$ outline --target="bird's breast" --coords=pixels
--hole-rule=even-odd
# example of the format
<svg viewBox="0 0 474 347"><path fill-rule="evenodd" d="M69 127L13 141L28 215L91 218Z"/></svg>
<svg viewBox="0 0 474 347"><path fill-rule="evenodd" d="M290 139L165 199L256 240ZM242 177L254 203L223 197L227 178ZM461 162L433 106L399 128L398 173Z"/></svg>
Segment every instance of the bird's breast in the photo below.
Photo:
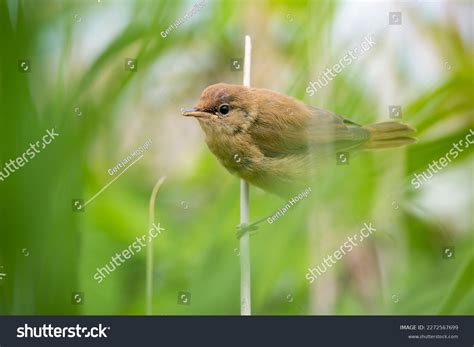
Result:
<svg viewBox="0 0 474 347"><path fill-rule="evenodd" d="M309 172L307 168L308 159L303 155L297 156L265 157L259 149L251 140L250 135L246 134L233 135L231 136L221 134L219 137L213 136L206 136L206 142L210 150L218 159L223 166L231 173L265 190L281 196L286 196L291 192L298 191L305 182L301 179L304 174Z"/></svg>
<svg viewBox="0 0 474 347"><path fill-rule="evenodd" d="M238 174L240 176L246 176L250 173L256 170L256 161L263 156L258 149L253 145L250 139L250 136L245 134L233 135L220 134L220 136L207 136L206 141L207 144L212 153L216 156L224 167L232 173Z"/></svg>

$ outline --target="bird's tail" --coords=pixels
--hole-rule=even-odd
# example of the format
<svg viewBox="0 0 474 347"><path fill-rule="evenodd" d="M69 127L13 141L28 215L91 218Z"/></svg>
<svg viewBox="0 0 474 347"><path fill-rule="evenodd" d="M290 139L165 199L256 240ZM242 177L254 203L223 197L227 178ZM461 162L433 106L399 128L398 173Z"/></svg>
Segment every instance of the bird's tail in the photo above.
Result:
<svg viewBox="0 0 474 347"><path fill-rule="evenodd" d="M363 145L362 149L373 149L397 147L417 142L417 140L411 136L416 130L405 124L391 121L388 122L384 122L363 126L363 128L369 131L370 135L369 141Z"/></svg>

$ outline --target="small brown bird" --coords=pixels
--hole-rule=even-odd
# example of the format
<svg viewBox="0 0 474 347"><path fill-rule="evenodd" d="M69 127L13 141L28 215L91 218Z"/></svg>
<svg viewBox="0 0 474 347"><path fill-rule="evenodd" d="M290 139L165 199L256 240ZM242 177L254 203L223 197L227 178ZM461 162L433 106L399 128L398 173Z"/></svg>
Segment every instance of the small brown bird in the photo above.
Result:
<svg viewBox="0 0 474 347"><path fill-rule="evenodd" d="M398 122L386 122L363 126L335 113L307 105L291 97L266 89L219 83L206 88L195 108L183 112L184 116L196 117L206 135L206 142L209 148L227 170L254 185L283 197L287 197L307 187L319 166L327 162L328 158L336 160L335 153L359 150L397 147L416 142L411 136L415 129Z"/></svg>

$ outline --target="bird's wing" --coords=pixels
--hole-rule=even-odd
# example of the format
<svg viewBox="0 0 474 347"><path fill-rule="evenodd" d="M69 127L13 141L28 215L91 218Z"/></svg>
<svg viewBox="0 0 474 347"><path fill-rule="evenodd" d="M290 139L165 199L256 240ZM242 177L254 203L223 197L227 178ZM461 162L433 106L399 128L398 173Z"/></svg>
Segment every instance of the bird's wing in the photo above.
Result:
<svg viewBox="0 0 474 347"><path fill-rule="evenodd" d="M308 106L311 112L308 124L308 139L309 147L316 149L326 148L340 151L352 149L357 147L369 140L370 135L369 131L361 126L361 125L335 113L314 107Z"/></svg>
<svg viewBox="0 0 474 347"><path fill-rule="evenodd" d="M369 137L369 132L358 124L350 120L331 112L318 108L307 106L305 112L296 112L297 115L292 114L278 115L280 121L276 122L271 119L260 117L254 124L250 134L261 151L265 156L272 157L306 153L310 151L333 150L342 151L354 148L367 141Z"/></svg>

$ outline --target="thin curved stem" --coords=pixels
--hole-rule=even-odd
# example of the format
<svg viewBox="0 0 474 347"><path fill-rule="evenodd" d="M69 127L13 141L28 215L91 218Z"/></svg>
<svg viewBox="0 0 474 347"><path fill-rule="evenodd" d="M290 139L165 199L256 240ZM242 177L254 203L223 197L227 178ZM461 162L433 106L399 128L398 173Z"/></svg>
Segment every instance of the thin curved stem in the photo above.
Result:
<svg viewBox="0 0 474 347"><path fill-rule="evenodd" d="M149 247L147 248L146 269L146 315L151 315L152 313L153 284L153 265L154 249L152 244L149 244ZM163 176L157 182L154 187L150 198L149 205L149 213L148 230L152 229L155 219L155 203L157 194L162 184L167 177Z"/></svg>

